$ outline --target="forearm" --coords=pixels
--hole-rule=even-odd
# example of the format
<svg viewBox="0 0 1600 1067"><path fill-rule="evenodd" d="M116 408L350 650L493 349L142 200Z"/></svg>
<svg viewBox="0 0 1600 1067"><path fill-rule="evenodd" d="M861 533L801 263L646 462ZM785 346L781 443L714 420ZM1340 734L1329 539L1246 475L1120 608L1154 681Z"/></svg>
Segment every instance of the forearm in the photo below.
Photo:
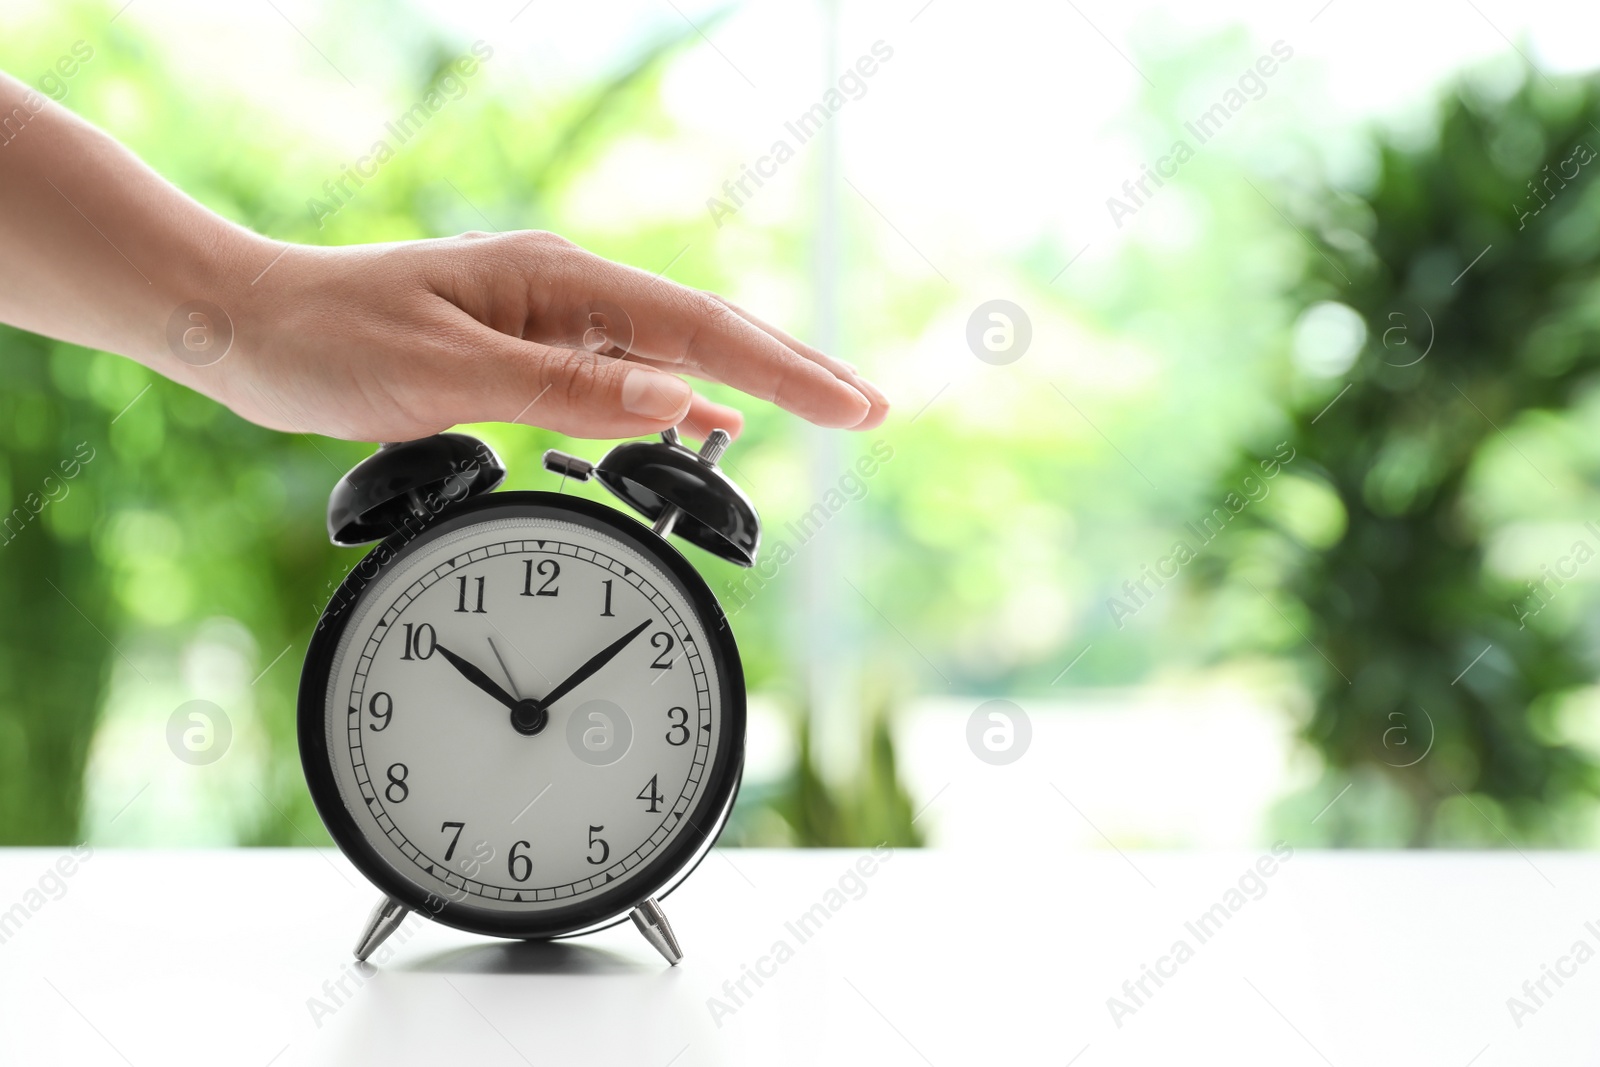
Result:
<svg viewBox="0 0 1600 1067"><path fill-rule="evenodd" d="M188 377L167 344L167 322L176 308L193 299L228 306L256 258L264 268L274 254L266 241L218 217L171 185L108 135L0 72L0 249L0 321L42 334L126 355L173 377Z"/></svg>

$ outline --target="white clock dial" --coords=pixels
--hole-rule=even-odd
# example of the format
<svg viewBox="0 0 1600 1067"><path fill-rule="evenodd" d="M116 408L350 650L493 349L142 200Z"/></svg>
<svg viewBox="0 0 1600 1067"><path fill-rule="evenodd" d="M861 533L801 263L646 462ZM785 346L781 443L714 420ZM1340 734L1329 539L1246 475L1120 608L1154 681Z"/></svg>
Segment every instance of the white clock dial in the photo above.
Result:
<svg viewBox="0 0 1600 1067"><path fill-rule="evenodd" d="M337 792L363 838L389 867L422 891L464 906L502 912L546 912L584 901L641 874L684 832L725 734L717 652L683 588L652 559L596 523L528 515L493 517L444 534L398 560L363 592L340 637L327 683L326 743Z"/></svg>

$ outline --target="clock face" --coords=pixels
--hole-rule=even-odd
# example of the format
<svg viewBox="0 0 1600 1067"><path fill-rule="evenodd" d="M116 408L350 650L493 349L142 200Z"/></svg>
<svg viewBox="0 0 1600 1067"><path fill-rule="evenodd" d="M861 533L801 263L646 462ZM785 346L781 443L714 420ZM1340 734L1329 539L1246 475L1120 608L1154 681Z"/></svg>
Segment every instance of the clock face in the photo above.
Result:
<svg viewBox="0 0 1600 1067"><path fill-rule="evenodd" d="M387 892L456 926L523 936L568 932L624 911L674 877L716 835L736 789L743 739L742 678L730 635L705 586L677 553L643 527L601 506L548 494L504 493L476 500L400 548L314 642L302 698L320 702L318 741L305 758L309 773L318 804L341 846Z"/></svg>

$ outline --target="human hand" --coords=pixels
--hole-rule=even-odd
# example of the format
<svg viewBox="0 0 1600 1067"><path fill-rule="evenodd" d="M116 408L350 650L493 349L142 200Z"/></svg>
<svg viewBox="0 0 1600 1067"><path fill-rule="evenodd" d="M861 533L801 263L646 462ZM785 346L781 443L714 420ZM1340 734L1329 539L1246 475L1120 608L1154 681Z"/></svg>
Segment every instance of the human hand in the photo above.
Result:
<svg viewBox="0 0 1600 1067"><path fill-rule="evenodd" d="M501 421L535 424L577 437L617 438L646 435L677 424L701 439L715 426L738 434L743 416L692 391L679 374L725 383L823 426L868 429L881 424L889 407L882 393L852 369L719 298L598 257L553 234L529 231L345 248L287 247L256 240L250 253L239 255L239 277L255 274L280 255L264 276L215 300L233 321L234 348L214 366L171 368L172 373L253 421L277 428L362 440L411 440L465 422Z"/></svg>
<svg viewBox="0 0 1600 1067"><path fill-rule="evenodd" d="M889 407L881 392L841 363L718 298L598 257L551 233L523 232L337 248L284 245L247 232L184 196L102 132L0 72L0 114L26 110L26 128L5 144L6 166L0 169L0 321L83 345L125 354L269 427L362 440L411 440L463 422L516 421L585 437L643 436L675 425L702 439L713 427L739 432L742 416L693 393L680 374L724 383L824 426L869 429L882 423ZM195 358L172 338L185 335L184 309L194 302L213 304L227 316L232 346L215 362Z"/></svg>

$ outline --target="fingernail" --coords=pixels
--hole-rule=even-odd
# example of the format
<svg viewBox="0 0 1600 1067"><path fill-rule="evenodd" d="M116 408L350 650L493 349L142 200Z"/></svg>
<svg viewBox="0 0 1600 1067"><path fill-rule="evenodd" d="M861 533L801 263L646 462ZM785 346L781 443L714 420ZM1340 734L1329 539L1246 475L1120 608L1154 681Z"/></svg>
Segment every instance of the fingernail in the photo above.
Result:
<svg viewBox="0 0 1600 1067"><path fill-rule="evenodd" d="M686 412L691 396L691 388L687 383L673 375L637 367L630 369L622 384L621 395L622 406L629 413L652 419L664 419L679 416Z"/></svg>
<svg viewBox="0 0 1600 1067"><path fill-rule="evenodd" d="M878 406L888 407L890 402L884 393L873 383L857 374L853 386Z"/></svg>
<svg viewBox="0 0 1600 1067"><path fill-rule="evenodd" d="M853 421L846 425L850 426L857 425L868 417L872 408L872 402L862 390L848 383L841 381L848 391L861 402L859 412Z"/></svg>

